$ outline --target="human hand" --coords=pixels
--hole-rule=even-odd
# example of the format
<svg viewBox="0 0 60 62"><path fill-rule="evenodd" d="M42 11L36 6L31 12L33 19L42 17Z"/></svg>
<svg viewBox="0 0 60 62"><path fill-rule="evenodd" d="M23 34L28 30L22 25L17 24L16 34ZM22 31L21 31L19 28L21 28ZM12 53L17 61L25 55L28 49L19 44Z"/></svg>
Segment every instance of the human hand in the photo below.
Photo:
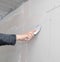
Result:
<svg viewBox="0 0 60 62"><path fill-rule="evenodd" d="M16 39L19 40L26 41L31 40L34 36L34 34L35 30L34 30L32 31L31 31L21 35L16 35Z"/></svg>

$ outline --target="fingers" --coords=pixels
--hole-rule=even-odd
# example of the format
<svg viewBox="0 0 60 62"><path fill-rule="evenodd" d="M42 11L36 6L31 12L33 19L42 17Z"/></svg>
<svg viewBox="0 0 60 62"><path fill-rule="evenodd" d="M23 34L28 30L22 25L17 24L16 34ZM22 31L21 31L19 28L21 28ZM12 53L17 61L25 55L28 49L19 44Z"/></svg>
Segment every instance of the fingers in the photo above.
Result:
<svg viewBox="0 0 60 62"><path fill-rule="evenodd" d="M25 41L31 40L34 36L34 34L32 30L31 32L27 33L27 35L25 39Z"/></svg>

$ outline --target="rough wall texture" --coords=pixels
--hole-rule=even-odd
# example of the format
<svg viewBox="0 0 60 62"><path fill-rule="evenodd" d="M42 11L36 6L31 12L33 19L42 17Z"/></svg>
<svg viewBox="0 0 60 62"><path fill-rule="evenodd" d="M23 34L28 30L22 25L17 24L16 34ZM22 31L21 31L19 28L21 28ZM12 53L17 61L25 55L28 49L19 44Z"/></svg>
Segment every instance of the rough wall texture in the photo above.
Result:
<svg viewBox="0 0 60 62"><path fill-rule="evenodd" d="M14 46L10 46L0 47L0 61L3 62L60 62L60 57L59 59L60 55L60 38L59 38L60 36L59 31L60 33L60 28L57 28L60 26L59 22L60 18L59 15L60 17L59 13L60 14L59 2L60 2L59 0L30 0L24 4L19 8L15 11L9 15L4 19L5 21L3 22L3 19L0 24L0 30L1 28L0 32L9 33L18 33L16 34L21 33L23 33L29 31L35 27L33 26L36 26L38 24L42 25L42 29L38 36L37 36L28 43L20 43L16 42L18 43Z"/></svg>

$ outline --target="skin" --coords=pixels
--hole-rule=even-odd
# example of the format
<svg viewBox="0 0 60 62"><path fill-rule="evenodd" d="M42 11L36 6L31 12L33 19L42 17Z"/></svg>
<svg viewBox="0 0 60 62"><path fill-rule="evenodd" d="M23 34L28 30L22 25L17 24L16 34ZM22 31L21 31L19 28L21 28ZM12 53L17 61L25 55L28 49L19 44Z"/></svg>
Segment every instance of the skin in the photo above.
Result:
<svg viewBox="0 0 60 62"><path fill-rule="evenodd" d="M34 32L37 30L34 30L23 34L17 35L16 36L16 40L18 41L23 40L21 41L26 41L31 40L34 36Z"/></svg>

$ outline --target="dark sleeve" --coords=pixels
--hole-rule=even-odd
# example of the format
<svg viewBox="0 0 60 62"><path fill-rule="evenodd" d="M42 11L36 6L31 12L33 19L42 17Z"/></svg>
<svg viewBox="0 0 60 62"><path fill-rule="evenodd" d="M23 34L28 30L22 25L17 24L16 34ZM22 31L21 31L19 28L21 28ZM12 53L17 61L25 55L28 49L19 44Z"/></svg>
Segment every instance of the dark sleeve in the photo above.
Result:
<svg viewBox="0 0 60 62"><path fill-rule="evenodd" d="M0 33L0 46L3 45L15 45L16 43L16 35L14 34L6 34Z"/></svg>

